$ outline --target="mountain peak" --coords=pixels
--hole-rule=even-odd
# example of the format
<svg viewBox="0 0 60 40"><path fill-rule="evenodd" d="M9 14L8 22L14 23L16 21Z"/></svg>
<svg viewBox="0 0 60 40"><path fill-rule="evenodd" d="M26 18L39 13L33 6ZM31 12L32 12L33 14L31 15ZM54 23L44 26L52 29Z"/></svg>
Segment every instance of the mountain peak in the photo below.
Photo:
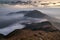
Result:
<svg viewBox="0 0 60 40"><path fill-rule="evenodd" d="M34 11L30 11L24 16L28 17L37 18L44 18L42 17L47 16L41 12L37 10L32 10Z"/></svg>

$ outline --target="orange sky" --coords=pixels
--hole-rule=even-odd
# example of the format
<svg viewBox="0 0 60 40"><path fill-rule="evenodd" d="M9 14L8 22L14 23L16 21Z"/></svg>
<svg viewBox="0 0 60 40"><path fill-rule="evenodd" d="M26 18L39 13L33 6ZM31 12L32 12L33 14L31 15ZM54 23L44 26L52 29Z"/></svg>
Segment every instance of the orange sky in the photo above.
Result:
<svg viewBox="0 0 60 40"><path fill-rule="evenodd" d="M60 1L60 0L40 0L43 1ZM37 1L38 0L36 0L36 1Z"/></svg>

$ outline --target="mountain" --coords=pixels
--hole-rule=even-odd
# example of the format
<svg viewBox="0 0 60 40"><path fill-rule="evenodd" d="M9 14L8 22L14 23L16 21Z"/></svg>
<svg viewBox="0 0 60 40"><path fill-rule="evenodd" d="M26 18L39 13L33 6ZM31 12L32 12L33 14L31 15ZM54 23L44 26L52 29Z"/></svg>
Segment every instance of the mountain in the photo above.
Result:
<svg viewBox="0 0 60 40"><path fill-rule="evenodd" d="M60 40L60 31L56 31L50 32L48 30L48 32L41 30L37 30L33 31L29 29L24 29L22 30L16 30L14 31L10 34L4 37L0 38L0 40ZM1 37L1 36L0 35L0 37Z"/></svg>
<svg viewBox="0 0 60 40"><path fill-rule="evenodd" d="M46 21L45 22L37 23L26 24L25 23L26 27L22 29L26 29L37 30L41 30L48 31L52 31L59 30L55 28L50 22Z"/></svg>
<svg viewBox="0 0 60 40"><path fill-rule="evenodd" d="M39 11L35 10L31 11L21 11L8 13L6 16L1 18L0 21L0 28L3 28L15 23L21 20L20 18L21 14L26 14L24 17L27 15L27 16L32 15L32 16L35 15L36 17L36 14L38 18L39 16L40 18L43 14L44 17L44 14ZM23 18L22 20L24 21L26 19L27 21L28 19L25 18L24 20ZM35 14L33 13L36 12ZM9 22L8 23L8 21L9 21ZM40 16L40 15L41 15L41 16Z"/></svg>
<svg viewBox="0 0 60 40"><path fill-rule="evenodd" d="M12 15L21 14L25 14L29 12L30 11L19 11L17 12L13 12L6 14L8 15Z"/></svg>
<svg viewBox="0 0 60 40"><path fill-rule="evenodd" d="M37 10L34 10L30 11L21 11L8 13L7 15L12 15L16 14L14 15L19 14L26 14L23 16L30 17L38 18L42 17L47 16L47 15Z"/></svg>
<svg viewBox="0 0 60 40"><path fill-rule="evenodd" d="M0 37L4 39L5 38L6 39L6 38L9 38L15 36L16 37L15 35L19 33L20 36L20 33L22 33L22 30L24 30L26 32L27 30L31 30L33 33L34 31L44 31L44 32L59 32L59 30L54 27L52 24L49 22L48 21L42 22L41 23L31 23L31 24L25 24L26 25L23 29L17 29L11 32L12 32L5 36L5 35L0 34ZM25 30L26 30L26 31ZM23 35L24 36L24 35Z"/></svg>
<svg viewBox="0 0 60 40"><path fill-rule="evenodd" d="M46 15L47 17L47 15L37 10L32 10L34 11L30 11L24 16L28 17L37 18L44 18Z"/></svg>
<svg viewBox="0 0 60 40"><path fill-rule="evenodd" d="M19 18L17 17L19 20L16 19L15 16L12 18L16 20L13 20L11 19L11 20L9 20L9 22L7 22L8 20L5 20L6 22L3 22L5 26L5 23L6 23L7 26L9 24L12 23L13 21L14 25L13 24L11 26L8 27L8 29L6 29L7 27L4 30L3 34L0 34L0 40L60 40L60 30L57 29L55 26L55 25L53 25L53 23L52 23L53 21L52 20L54 19L51 17L37 10L32 10L32 11L29 11L22 17L22 19L20 19L20 15ZM7 33L7 35L3 35L4 33ZM16 12L16 14L21 12ZM11 16L12 14L7 16ZM22 11L22 12L25 12L25 11ZM0 32L2 32L1 29ZM24 25L24 26L21 25ZM15 22L15 21L17 21ZM7 24L7 23L9 23ZM17 28L17 27L19 27ZM10 29L8 30L8 29ZM14 13L13 13L14 14ZM18 15L17 15L18 16ZM7 22L7 23L6 22ZM3 25L3 24L2 24ZM13 25L13 26L12 26ZM22 28L23 27L23 28ZM2 28L3 29L3 28ZM10 30L11 30L11 31ZM10 31L10 32L9 32ZM9 34L8 34L9 33Z"/></svg>
<svg viewBox="0 0 60 40"><path fill-rule="evenodd" d="M52 23L52 25L53 25L58 29L60 30L60 26L57 25L60 23L60 20L57 19L46 14L42 13L43 12L36 10L34 10L29 12L24 16L27 17L38 18L40 18L44 20L44 19L48 19L46 20Z"/></svg>

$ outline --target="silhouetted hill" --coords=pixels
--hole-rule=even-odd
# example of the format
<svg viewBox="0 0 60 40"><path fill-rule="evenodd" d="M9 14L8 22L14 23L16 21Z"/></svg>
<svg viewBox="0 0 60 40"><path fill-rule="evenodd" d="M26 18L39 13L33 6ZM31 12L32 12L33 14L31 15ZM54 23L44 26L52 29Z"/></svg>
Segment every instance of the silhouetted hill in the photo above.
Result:
<svg viewBox="0 0 60 40"><path fill-rule="evenodd" d="M17 12L12 12L7 14L7 15L11 15L20 14L25 14L29 12L30 11L19 11Z"/></svg>
<svg viewBox="0 0 60 40"><path fill-rule="evenodd" d="M50 31L56 31L57 30L50 22L46 21L45 22L37 23L25 24L27 26L23 29L28 29L35 30L39 30Z"/></svg>
<svg viewBox="0 0 60 40"><path fill-rule="evenodd" d="M34 11L30 11L24 16L28 17L37 18L42 18L46 16L47 16L47 15L37 10L32 10Z"/></svg>

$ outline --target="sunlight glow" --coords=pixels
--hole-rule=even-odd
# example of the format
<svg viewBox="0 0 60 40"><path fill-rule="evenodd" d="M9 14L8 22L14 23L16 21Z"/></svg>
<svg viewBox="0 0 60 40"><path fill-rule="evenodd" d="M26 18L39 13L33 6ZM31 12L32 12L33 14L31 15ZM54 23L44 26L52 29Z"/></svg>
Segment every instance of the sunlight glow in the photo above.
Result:
<svg viewBox="0 0 60 40"><path fill-rule="evenodd" d="M31 5L16 5L13 7L18 8L29 8L34 6Z"/></svg>

